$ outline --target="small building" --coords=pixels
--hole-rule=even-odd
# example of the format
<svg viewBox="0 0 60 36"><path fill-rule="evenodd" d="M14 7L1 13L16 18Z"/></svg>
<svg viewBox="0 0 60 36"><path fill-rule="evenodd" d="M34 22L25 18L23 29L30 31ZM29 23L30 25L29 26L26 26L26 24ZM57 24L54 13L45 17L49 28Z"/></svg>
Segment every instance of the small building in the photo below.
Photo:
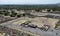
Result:
<svg viewBox="0 0 60 36"><path fill-rule="evenodd" d="M47 9L42 9L42 12L47 12Z"/></svg>

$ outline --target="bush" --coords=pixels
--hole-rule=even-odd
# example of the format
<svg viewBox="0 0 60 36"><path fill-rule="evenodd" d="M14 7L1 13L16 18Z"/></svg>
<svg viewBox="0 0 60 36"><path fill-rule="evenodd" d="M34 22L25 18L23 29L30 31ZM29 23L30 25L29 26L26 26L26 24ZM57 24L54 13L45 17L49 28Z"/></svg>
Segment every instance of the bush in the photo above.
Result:
<svg viewBox="0 0 60 36"><path fill-rule="evenodd" d="M18 18L22 16L20 14L16 16L18 17Z"/></svg>
<svg viewBox="0 0 60 36"><path fill-rule="evenodd" d="M15 15L10 15L10 17L15 17Z"/></svg>

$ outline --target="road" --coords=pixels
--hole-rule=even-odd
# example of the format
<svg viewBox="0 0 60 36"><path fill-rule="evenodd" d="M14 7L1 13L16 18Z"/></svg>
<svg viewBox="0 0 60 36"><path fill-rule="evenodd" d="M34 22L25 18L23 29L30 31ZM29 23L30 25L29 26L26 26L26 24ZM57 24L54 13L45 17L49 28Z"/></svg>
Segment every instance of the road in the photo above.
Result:
<svg viewBox="0 0 60 36"><path fill-rule="evenodd" d="M52 13L47 13L37 12L39 13L35 12L31 12L32 15L41 16L52 15L56 16L60 16L60 14Z"/></svg>

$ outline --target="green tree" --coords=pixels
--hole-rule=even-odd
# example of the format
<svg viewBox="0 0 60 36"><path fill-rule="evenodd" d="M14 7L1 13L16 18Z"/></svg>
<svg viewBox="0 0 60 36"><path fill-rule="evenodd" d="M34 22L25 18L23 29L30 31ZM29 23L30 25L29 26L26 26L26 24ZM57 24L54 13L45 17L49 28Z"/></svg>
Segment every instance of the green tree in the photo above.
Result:
<svg viewBox="0 0 60 36"><path fill-rule="evenodd" d="M19 17L17 18L21 17L21 14L20 14L16 16Z"/></svg>
<svg viewBox="0 0 60 36"><path fill-rule="evenodd" d="M4 15L7 16L11 13L8 12L5 12Z"/></svg>
<svg viewBox="0 0 60 36"><path fill-rule="evenodd" d="M18 14L12 11L10 16L13 17L14 17Z"/></svg>

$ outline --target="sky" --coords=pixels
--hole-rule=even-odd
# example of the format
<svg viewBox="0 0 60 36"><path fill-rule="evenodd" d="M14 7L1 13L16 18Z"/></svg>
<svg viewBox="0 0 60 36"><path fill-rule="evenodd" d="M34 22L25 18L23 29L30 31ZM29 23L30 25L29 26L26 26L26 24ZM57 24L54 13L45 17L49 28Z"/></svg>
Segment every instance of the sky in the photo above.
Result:
<svg viewBox="0 0 60 36"><path fill-rule="evenodd" d="M60 0L0 0L0 4L53 4L60 3Z"/></svg>

